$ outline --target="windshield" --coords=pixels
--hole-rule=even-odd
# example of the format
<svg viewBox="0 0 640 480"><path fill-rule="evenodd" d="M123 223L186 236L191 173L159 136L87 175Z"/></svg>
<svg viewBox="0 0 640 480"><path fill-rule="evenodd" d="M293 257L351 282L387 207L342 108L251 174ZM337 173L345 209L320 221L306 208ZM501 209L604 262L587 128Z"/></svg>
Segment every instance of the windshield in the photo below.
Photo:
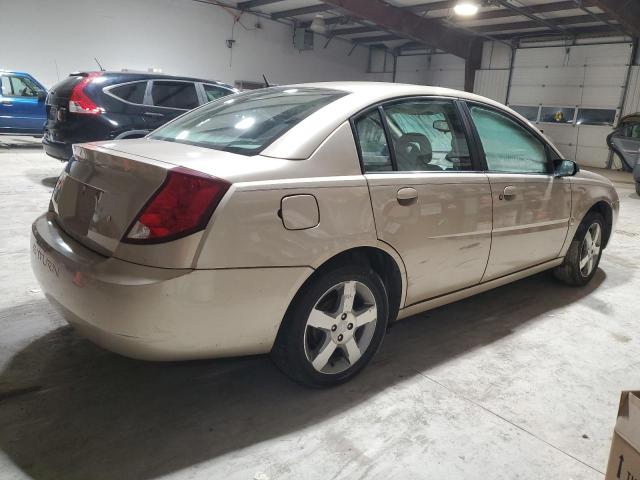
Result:
<svg viewBox="0 0 640 480"><path fill-rule="evenodd" d="M346 94L346 92L319 88L305 88L275 87L236 95L219 100L186 114L153 132L148 138L188 144L246 155L256 155L292 127L316 111Z"/></svg>

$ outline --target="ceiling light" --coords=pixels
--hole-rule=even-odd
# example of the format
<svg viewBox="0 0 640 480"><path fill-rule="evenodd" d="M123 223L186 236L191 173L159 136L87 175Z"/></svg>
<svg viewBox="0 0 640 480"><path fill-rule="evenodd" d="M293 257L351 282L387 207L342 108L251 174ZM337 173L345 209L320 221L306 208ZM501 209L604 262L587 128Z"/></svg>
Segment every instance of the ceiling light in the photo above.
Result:
<svg viewBox="0 0 640 480"><path fill-rule="evenodd" d="M454 6L454 11L457 15L464 16L471 16L477 13L479 8L477 4L471 1L462 0Z"/></svg>
<svg viewBox="0 0 640 480"><path fill-rule="evenodd" d="M319 34L323 34L326 33L326 24L324 19L322 15L318 13L314 18L309 28L309 30Z"/></svg>

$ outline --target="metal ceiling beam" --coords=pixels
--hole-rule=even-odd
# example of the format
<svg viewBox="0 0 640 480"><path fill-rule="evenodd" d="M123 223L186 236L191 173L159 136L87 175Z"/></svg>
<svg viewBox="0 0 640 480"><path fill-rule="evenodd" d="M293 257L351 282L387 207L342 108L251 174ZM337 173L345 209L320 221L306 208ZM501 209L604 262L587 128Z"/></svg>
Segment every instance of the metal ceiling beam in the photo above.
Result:
<svg viewBox="0 0 640 480"><path fill-rule="evenodd" d="M328 4L344 11L353 17L363 20L367 20L396 35L442 49L459 57L467 59L470 54L471 46L475 39L472 35L463 33L446 27L436 20L422 17L404 9L385 3L381 0L324 0Z"/></svg>
<svg viewBox="0 0 640 480"><path fill-rule="evenodd" d="M528 32L521 32L520 34L516 32L501 34L495 34L494 37L501 40L507 40L538 37L551 38L572 38L577 36L594 35L610 35L614 33L609 26L590 26L588 27L579 27L568 30L564 34L559 34L546 31Z"/></svg>
<svg viewBox="0 0 640 480"><path fill-rule="evenodd" d="M331 33L332 36L349 35L367 33L376 31L380 31L380 27L366 26L361 26L357 27L334 29Z"/></svg>
<svg viewBox="0 0 640 480"><path fill-rule="evenodd" d="M388 41L399 40L403 38L396 35L379 35L375 36L363 37L353 38L352 41L357 44L372 43L378 43Z"/></svg>
<svg viewBox="0 0 640 480"><path fill-rule="evenodd" d="M241 10L246 10L282 1L283 0L250 0L241 2L237 3L237 8Z"/></svg>
<svg viewBox="0 0 640 480"><path fill-rule="evenodd" d="M616 28L637 37L640 37L640 2L637 0L590 0L591 3L604 11L621 24L623 28ZM592 15L595 15L585 8L584 0L574 0L575 4L584 11ZM613 25L607 22L609 26Z"/></svg>
<svg viewBox="0 0 640 480"><path fill-rule="evenodd" d="M515 6L516 5L511 4L509 0L494 0L495 2L512 11L518 14L526 17L539 24L555 31L559 33L564 33L564 29L553 22L542 18L537 16L535 13L531 12L528 8Z"/></svg>
<svg viewBox="0 0 640 480"><path fill-rule="evenodd" d="M313 5L299 8L280 11L275 12L271 14L271 18L275 19L286 18L315 13L323 12L331 9L331 7L323 3L324 4Z"/></svg>
<svg viewBox="0 0 640 480"><path fill-rule="evenodd" d="M526 21L524 22L516 22L496 24L477 26L473 26L467 27L472 30L481 33L500 32L538 28L542 28L537 22L531 21ZM561 26L576 25L594 22L594 18L589 15L580 15L580 16L556 18L555 23ZM596 19L607 18L606 14L597 14Z"/></svg>

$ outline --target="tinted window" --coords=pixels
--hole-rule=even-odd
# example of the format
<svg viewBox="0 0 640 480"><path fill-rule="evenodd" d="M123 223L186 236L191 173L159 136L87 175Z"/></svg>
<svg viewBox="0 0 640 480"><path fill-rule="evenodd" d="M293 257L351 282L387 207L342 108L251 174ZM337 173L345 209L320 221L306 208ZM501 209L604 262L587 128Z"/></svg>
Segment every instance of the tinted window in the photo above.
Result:
<svg viewBox="0 0 640 480"><path fill-rule="evenodd" d="M199 105L196 89L194 84L190 82L164 81L154 81L152 88L152 99L155 106L167 107L181 109L193 109Z"/></svg>
<svg viewBox="0 0 640 480"><path fill-rule="evenodd" d="M412 100L383 107L393 144L398 171L408 171L472 170L472 166L466 137L453 102L441 100Z"/></svg>
<svg viewBox="0 0 640 480"><path fill-rule="evenodd" d="M577 120L576 124L591 125L613 125L616 114L616 110L602 109L586 109L582 108L578 110Z"/></svg>
<svg viewBox="0 0 640 480"><path fill-rule="evenodd" d="M233 92L227 89L223 88L213 85L207 84L203 84L204 90L208 101L212 101L214 100L233 93Z"/></svg>
<svg viewBox="0 0 640 480"><path fill-rule="evenodd" d="M622 135L629 138L640 139L640 124L631 124L626 126L625 126L623 130Z"/></svg>
<svg viewBox="0 0 640 480"><path fill-rule="evenodd" d="M132 103L138 104L142 104L144 100L144 95L146 90L147 82L143 81L144 82L136 82L118 86L110 89L109 92L119 98L125 101Z"/></svg>
<svg viewBox="0 0 640 480"><path fill-rule="evenodd" d="M542 107L540 115L540 122L555 123L573 123L574 119L575 112L576 108L566 107Z"/></svg>
<svg viewBox="0 0 640 480"><path fill-rule="evenodd" d="M355 123L358 137L359 144L365 171L389 171L393 169L384 130L378 109L374 109L358 119Z"/></svg>
<svg viewBox="0 0 640 480"><path fill-rule="evenodd" d="M30 78L18 76L8 75L2 77L2 93L4 96L25 97L37 97L39 91L41 90L39 86L33 82Z"/></svg>
<svg viewBox="0 0 640 480"><path fill-rule="evenodd" d="M265 89L233 96L226 100L211 103L174 121L155 131L149 138L196 145L214 149L249 155L257 154L292 127L314 112L346 94L335 90L316 88L282 88Z"/></svg>
<svg viewBox="0 0 640 480"><path fill-rule="evenodd" d="M511 108L518 113L528 120L532 122L536 122L538 120L539 106L522 106L512 105Z"/></svg>
<svg viewBox="0 0 640 480"><path fill-rule="evenodd" d="M470 110L484 150L488 169L494 172L521 173L548 173L547 155L543 143L521 125L504 115L493 110L474 105L471 105Z"/></svg>

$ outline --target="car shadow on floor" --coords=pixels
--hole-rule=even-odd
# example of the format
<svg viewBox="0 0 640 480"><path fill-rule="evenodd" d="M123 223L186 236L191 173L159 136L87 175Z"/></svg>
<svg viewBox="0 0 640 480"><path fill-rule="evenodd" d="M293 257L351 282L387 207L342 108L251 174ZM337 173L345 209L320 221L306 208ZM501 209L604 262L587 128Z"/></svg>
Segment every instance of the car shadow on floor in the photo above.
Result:
<svg viewBox="0 0 640 480"><path fill-rule="evenodd" d="M16 466L34 479L149 479L174 472L243 448L312 426L354 407L395 384L473 350L482 348L511 334L528 323L551 318L551 312L577 302L606 313L609 306L590 295L605 282L605 273L601 269L586 288L572 288L561 285L543 274L402 321L391 329L379 354L362 374L347 384L329 390L310 390L294 384L275 369L267 356L180 363L149 363L131 360L106 352L80 337L69 327L59 328L37 339L13 356L0 376L0 447Z"/></svg>

